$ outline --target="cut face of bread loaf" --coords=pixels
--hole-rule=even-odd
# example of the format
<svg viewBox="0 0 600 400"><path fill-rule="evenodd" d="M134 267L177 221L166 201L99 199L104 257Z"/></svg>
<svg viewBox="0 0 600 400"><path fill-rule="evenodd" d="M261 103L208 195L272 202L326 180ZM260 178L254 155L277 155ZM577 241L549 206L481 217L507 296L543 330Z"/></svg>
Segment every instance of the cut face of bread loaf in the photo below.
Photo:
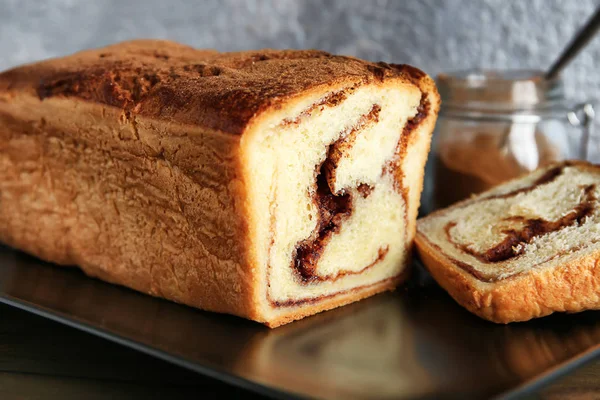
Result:
<svg viewBox="0 0 600 400"><path fill-rule="evenodd" d="M539 170L448 208L432 214L418 221L417 247L423 261L433 276L460 304L481 317L499 323L522 321L556 312L573 312L600 308L600 271L597 267L600 257L600 208L597 203L600 196L600 168L583 162L565 162Z"/></svg>
<svg viewBox="0 0 600 400"><path fill-rule="evenodd" d="M0 75L0 240L54 263L79 265L87 274L158 296L208 310L234 314L275 326L393 288L406 275L430 138L440 102L431 78L410 66L376 64L317 51L264 51L233 53L201 51L165 41L134 41L18 68Z"/></svg>

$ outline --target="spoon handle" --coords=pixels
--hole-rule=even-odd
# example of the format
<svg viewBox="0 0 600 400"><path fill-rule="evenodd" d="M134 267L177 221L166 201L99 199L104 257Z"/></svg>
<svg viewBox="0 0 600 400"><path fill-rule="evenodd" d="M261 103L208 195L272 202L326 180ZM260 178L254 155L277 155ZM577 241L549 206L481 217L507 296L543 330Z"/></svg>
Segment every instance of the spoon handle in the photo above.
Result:
<svg viewBox="0 0 600 400"><path fill-rule="evenodd" d="M560 72L594 36L600 26L600 6L593 16L579 32L573 40L569 44L565 50L555 62L545 75L545 80L550 80L557 76Z"/></svg>

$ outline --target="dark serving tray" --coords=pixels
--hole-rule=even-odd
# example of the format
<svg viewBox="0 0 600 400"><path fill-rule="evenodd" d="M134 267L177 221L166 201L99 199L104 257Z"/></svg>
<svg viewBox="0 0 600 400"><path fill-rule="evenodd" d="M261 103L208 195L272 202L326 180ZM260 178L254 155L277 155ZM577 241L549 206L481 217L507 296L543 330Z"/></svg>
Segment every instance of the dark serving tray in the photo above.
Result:
<svg viewBox="0 0 600 400"><path fill-rule="evenodd" d="M526 393L592 358L598 351L600 343L600 312L588 312L576 315L557 315L530 322L503 326L485 322L463 310L418 268L410 284L394 292L381 295L272 330L255 323L234 317L204 312L151 297L86 277L77 269L56 267L6 247L0 247L0 301L58 321L204 374L274 397L304 397L353 399L482 398L496 397L511 398Z"/></svg>

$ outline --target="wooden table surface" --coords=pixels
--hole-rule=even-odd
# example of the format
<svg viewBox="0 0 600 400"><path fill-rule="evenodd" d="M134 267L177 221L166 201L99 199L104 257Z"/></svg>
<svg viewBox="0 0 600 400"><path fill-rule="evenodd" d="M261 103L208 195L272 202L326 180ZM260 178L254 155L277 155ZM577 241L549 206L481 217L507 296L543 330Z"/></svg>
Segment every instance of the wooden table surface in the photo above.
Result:
<svg viewBox="0 0 600 400"><path fill-rule="evenodd" d="M0 399L6 400L19 399L134 399L225 398L259 399L259 395L218 382L97 337L0 303ZM595 361L554 383L527 399L577 400L600 399L600 361Z"/></svg>

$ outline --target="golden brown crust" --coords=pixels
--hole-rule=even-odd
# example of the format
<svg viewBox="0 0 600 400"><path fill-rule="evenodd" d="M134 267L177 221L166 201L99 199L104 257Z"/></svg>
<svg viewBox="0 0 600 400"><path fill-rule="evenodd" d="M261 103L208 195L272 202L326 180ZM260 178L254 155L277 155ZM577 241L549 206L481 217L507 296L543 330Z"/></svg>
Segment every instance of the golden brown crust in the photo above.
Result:
<svg viewBox="0 0 600 400"><path fill-rule="evenodd" d="M498 323L506 323L524 321L558 312L578 312L590 309L600 309L600 250L589 256L569 262L557 268L541 269L496 283L482 283L455 265L443 255L436 251L422 234L417 233L416 240L417 249L422 261L435 280L460 304L473 313L487 320Z"/></svg>
<svg viewBox="0 0 600 400"><path fill-rule="evenodd" d="M69 99L57 99L37 105L35 99L14 100L10 107L11 115L0 102L0 241L49 261L64 265L78 265L89 275L133 288L142 292L205 309L256 318L257 313L251 267L245 260L247 229L243 212L242 186L238 173L237 138L209 132L195 131L169 126L168 138L154 120L138 119L136 140L130 125L119 120L119 111ZM78 117L71 115L77 107Z"/></svg>
<svg viewBox="0 0 600 400"><path fill-rule="evenodd" d="M438 283L460 304L473 313L487 320L498 323L507 323L527 320L548 315L555 312L578 312L590 309L600 309L600 250L585 256L574 258L562 265L550 268L536 268L529 271L503 279L488 282L480 279L443 252L427 239L426 235L418 230L415 241L418 252L424 265ZM569 161L567 165L575 165L579 168L592 170L597 172L599 167L583 161ZM475 200L468 199L454 206L466 206ZM433 214L438 215L445 210L440 210Z"/></svg>
<svg viewBox="0 0 600 400"><path fill-rule="evenodd" d="M268 109L277 109L288 99L306 91L347 82L351 84L372 82L395 77L411 83L419 82L427 76L421 71L410 66L382 63L372 63L350 57L338 56L315 50L266 50L228 53L196 49L167 41L153 40L136 40L102 48L80 52L64 58L50 60L10 70L0 74L0 93L26 92L35 93L41 100L52 97L71 97L128 110L133 116L137 115L185 124L191 124L239 135L254 116Z"/></svg>
<svg viewBox="0 0 600 400"><path fill-rule="evenodd" d="M265 51L221 54L162 41L134 41L21 67L0 74L0 240L51 262L80 266L87 274L150 294L208 310L234 314L275 326L324 310L343 305L396 286L403 277L394 278L297 308L285 308L275 320L265 316L261 307L256 259L251 227L256 216L249 211L247 147L258 121L310 94L322 94L370 82L381 84L384 79L417 86L431 94L439 102L433 81L421 71L408 66L367 62L317 51ZM331 102L341 101L338 95Z"/></svg>

